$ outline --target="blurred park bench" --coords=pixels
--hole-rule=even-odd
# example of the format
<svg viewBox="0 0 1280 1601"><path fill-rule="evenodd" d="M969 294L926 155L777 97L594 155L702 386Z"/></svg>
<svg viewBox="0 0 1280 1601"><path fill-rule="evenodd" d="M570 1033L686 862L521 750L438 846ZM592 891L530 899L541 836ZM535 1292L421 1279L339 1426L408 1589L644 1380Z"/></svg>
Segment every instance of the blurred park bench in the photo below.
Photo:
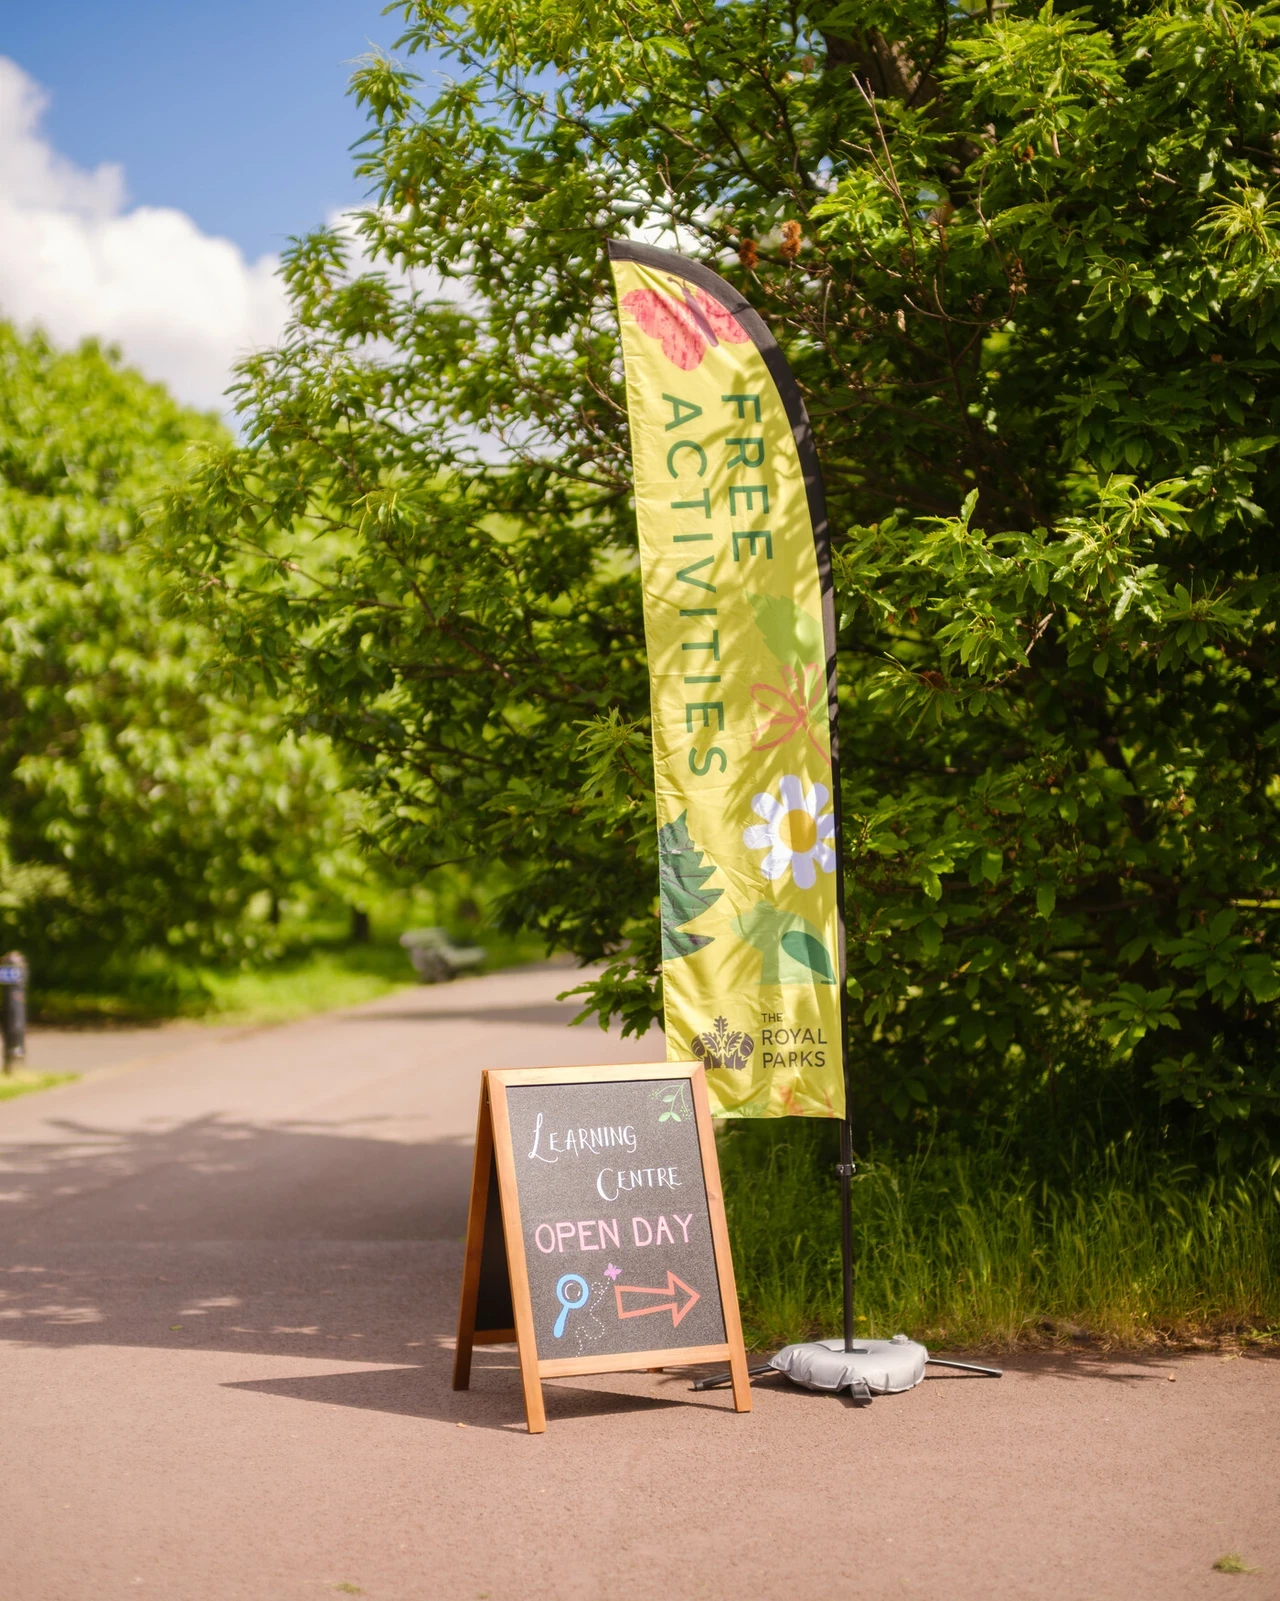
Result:
<svg viewBox="0 0 1280 1601"><path fill-rule="evenodd" d="M406 950L420 982L428 984L450 981L460 972L478 965L486 954L483 948L453 946L445 929L438 927L409 930L400 936L400 943Z"/></svg>

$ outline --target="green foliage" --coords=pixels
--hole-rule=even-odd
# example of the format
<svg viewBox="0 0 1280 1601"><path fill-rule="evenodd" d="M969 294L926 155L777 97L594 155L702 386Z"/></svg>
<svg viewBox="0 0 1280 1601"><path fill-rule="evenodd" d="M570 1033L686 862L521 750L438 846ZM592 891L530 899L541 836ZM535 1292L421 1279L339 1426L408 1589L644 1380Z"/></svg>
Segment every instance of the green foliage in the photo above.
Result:
<svg viewBox="0 0 1280 1601"><path fill-rule="evenodd" d="M1276 658L1277 354L1280 350L1280 248L1262 192L1274 180L1280 21L1274 6L1127 6L1104 25L1045 9L967 32L940 68L939 100L968 146L961 162L941 134L937 111L875 110L862 165L814 208L835 273L848 276L870 331L861 354L914 414L878 459L899 490L892 501L864 477L840 559L854 703L874 709L867 724L851 718L852 956L862 1020L858 1057L887 1060L890 1097L970 1107L991 1093L1053 1094L1057 1069L1101 1060L1112 1094L1153 1095L1169 1117L1197 1120L1228 1147L1273 1128L1280 1088L1276 1051ZM958 515L925 516L938 494L964 500ZM932 439L930 472L913 471L907 453ZM889 318L896 300L911 364Z"/></svg>
<svg viewBox="0 0 1280 1601"><path fill-rule="evenodd" d="M298 243L285 268L295 316L283 346L244 365L245 444L216 450L170 510L167 547L245 678L290 685L304 719L360 761L380 847L406 865L456 857L513 864L504 917L586 957L614 956L592 1004L639 1029L659 1005L660 965L645 671L620 374L604 239L630 231L716 262L770 319L807 394L827 480L837 544L854 1079L863 1128L1011 1115L1029 1129L1095 1104L1107 1121L1242 1153L1277 1128L1278 697L1276 537L1280 255L1280 8L1224 0L1111 0L1092 11L818 3L802 15L778 0L416 3L405 5L407 50L444 51L453 75L425 107L403 67L375 59L354 80L371 119L359 166L375 197L354 246L329 230Z"/></svg>
<svg viewBox="0 0 1280 1601"><path fill-rule="evenodd" d="M243 951L246 939L270 934L265 919L245 921L248 903L341 884L359 865L343 842L354 804L337 797L341 769L321 742L288 734L269 698L227 696L216 679L213 637L187 620L170 618L138 537L144 511L180 473L192 439L221 440L216 424L184 410L92 343L66 354L0 323L0 585L6 599L0 625L0 946L18 945L31 956L37 986L93 979L105 963L149 947L194 956Z"/></svg>
<svg viewBox="0 0 1280 1601"><path fill-rule="evenodd" d="M703 866L703 853L696 848L688 833L685 812L658 830L658 846L662 956L664 960L682 957L711 942L711 937L682 927L715 905L723 889L703 887L716 871L715 864Z"/></svg>

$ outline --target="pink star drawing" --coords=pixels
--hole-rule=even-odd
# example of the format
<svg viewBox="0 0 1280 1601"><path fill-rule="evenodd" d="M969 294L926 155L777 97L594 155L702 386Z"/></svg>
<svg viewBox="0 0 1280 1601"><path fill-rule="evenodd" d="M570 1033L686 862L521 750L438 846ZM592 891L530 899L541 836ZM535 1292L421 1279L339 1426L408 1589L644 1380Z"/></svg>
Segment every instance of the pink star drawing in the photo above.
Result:
<svg viewBox="0 0 1280 1601"><path fill-rule="evenodd" d="M615 1281L621 1275L621 1269L610 1262L604 1271L606 1277L608 1277L611 1281Z"/></svg>

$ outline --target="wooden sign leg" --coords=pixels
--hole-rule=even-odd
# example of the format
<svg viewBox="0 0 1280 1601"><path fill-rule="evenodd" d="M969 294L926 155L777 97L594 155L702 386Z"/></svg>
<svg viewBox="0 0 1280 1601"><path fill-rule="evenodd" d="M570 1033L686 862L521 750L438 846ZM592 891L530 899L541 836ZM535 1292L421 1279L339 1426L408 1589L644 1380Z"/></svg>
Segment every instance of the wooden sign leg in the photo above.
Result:
<svg viewBox="0 0 1280 1601"><path fill-rule="evenodd" d="M729 1360L735 1411L740 1413L752 1411L751 1388L745 1351L739 1334L738 1340L733 1343Z"/></svg>
<svg viewBox="0 0 1280 1601"><path fill-rule="evenodd" d="M692 1076L691 1087L698 1118L698 1132L707 1184L708 1208L720 1285L735 1411L742 1413L752 1411L751 1391L718 1163L704 1073L700 1067Z"/></svg>
<svg viewBox="0 0 1280 1601"><path fill-rule="evenodd" d="M527 1357L523 1343L520 1348L521 1375L526 1409L528 1432L534 1434L546 1432L546 1418L542 1386L538 1371L538 1360L535 1353Z"/></svg>
<svg viewBox="0 0 1280 1601"><path fill-rule="evenodd" d="M492 1121L491 1136L493 1140L507 1261L511 1282L513 1316L529 1433L545 1433L546 1420L535 1329L521 1227L518 1189L512 1157L511 1131L504 1084L500 1078L490 1079L485 1073Z"/></svg>
<svg viewBox="0 0 1280 1601"><path fill-rule="evenodd" d="M453 1377L453 1390L466 1390L469 1385L484 1244L486 1212L493 1155L493 1128L487 1086L482 1085L476 1137L466 1239L466 1246Z"/></svg>

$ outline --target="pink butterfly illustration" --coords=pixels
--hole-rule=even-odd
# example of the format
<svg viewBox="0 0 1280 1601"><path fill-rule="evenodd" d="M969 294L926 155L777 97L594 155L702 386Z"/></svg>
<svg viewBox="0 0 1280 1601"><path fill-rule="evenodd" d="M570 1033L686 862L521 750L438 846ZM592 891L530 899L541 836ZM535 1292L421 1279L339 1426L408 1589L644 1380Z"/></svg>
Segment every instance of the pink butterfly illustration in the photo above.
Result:
<svg viewBox="0 0 1280 1601"><path fill-rule="evenodd" d="M786 743L802 730L815 750L830 768L831 757L815 737L810 718L824 700L826 687L815 664L805 664L802 670L788 665L782 666L782 687L761 682L752 685L751 693L758 709L758 718L752 741L754 750L767 750Z"/></svg>
<svg viewBox="0 0 1280 1601"><path fill-rule="evenodd" d="M653 289L632 290L623 297L622 304L635 318L641 329L649 336L660 340L664 355L682 371L690 371L701 363L708 347L749 342L750 336L727 310L703 291L679 284L683 299L678 299Z"/></svg>

